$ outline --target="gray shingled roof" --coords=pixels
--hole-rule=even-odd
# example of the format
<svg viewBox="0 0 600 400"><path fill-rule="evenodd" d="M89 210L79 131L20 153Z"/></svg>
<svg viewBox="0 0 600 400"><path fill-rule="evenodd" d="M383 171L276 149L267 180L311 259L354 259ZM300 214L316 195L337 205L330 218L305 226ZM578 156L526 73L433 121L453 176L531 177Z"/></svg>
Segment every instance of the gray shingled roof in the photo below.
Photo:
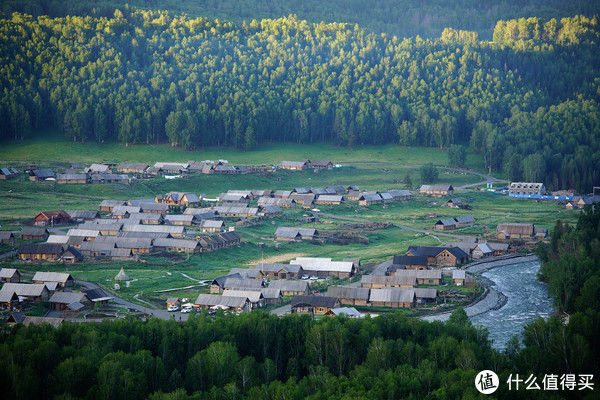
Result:
<svg viewBox="0 0 600 400"><path fill-rule="evenodd" d="M348 299L363 300L368 301L370 288L362 288L350 286L340 286L334 285L334 286L328 286L326 295L330 297Z"/></svg>

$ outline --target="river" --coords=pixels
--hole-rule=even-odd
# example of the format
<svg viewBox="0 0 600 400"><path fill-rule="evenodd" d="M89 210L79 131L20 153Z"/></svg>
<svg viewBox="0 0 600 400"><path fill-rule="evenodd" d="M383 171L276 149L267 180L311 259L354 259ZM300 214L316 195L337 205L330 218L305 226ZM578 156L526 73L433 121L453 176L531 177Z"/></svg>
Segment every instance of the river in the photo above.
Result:
<svg viewBox="0 0 600 400"><path fill-rule="evenodd" d="M499 350L503 350L508 340L516 334L520 334L524 325L539 317L547 318L554 312L552 301L548 294L545 284L538 281L536 276L541 264L537 261L529 261L522 263L498 267L486 271L481 274L495 283L493 287L502 293L508 298L506 304L498 310L493 310L471 317L473 324L487 327L493 347Z"/></svg>

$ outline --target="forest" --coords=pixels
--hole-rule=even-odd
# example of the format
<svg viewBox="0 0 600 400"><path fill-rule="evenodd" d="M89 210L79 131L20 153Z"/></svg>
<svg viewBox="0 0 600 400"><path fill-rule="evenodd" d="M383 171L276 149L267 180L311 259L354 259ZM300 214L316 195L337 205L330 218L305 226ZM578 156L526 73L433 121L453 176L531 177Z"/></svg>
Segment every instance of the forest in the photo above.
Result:
<svg viewBox="0 0 600 400"><path fill-rule="evenodd" d="M489 344L486 331L471 325L463 309L454 312L447 323L430 323L408 318L400 313L358 320L339 317L314 320L306 315L279 317L261 313L210 316L202 314L183 323L153 319L144 322L133 319L92 324L63 323L60 327L38 326L3 328L0 338L0 382L7 398L16 399L246 399L346 399L350 398L469 399L478 397L472 380L476 372L486 367L497 371L504 383L510 373L576 372L597 374L598 366L587 354L569 355L568 360L574 362L566 368L559 365L530 362L532 356L545 356L545 350L554 361L560 348L542 341L536 342L525 332L527 345L522 351L516 343L505 354L496 352ZM497 394L499 398L507 398L510 394L503 383ZM537 398L534 393L523 390L521 398ZM597 338L597 332L582 332L587 338ZM561 398L569 392L560 392L546 398ZM579 399L591 393L575 392Z"/></svg>
<svg viewBox="0 0 600 400"><path fill-rule="evenodd" d="M545 21L535 18L499 21L494 28L494 42L479 41L477 33L447 29L434 41L370 33L353 24L312 24L294 17L237 23L213 19L177 17L165 12L116 10L112 17L35 17L16 13L0 22L0 81L3 88L0 99L0 114L5 122L0 128L0 139L23 140L34 130L53 125L74 141L118 141L122 143L169 143L187 148L228 145L247 150L266 142L330 142L345 146L392 143L447 148L454 144L470 145L482 154L487 169L505 172L511 180L543 181L551 188L573 188L586 191L600 182L599 100L600 94L600 54L597 50L600 34L598 18L577 17Z"/></svg>

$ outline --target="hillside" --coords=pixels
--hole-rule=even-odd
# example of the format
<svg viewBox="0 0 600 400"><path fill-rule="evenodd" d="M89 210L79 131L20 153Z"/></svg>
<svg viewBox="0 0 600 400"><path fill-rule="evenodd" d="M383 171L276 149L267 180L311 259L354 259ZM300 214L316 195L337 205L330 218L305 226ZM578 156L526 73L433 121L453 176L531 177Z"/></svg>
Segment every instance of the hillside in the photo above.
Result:
<svg viewBox="0 0 600 400"><path fill-rule="evenodd" d="M504 172L511 180L544 180L549 187L588 190L600 179L598 98L600 54L596 50L599 39L598 20L581 17L545 22L536 18L497 23L493 42L479 41L475 33L447 29L437 40L405 39L368 33L350 24L311 24L293 17L240 24L200 18L190 19L157 12L116 12L113 18L70 17L52 18L16 14L9 20L0 20L0 32L4 37L0 61L3 91L0 110L7 122L0 132L2 138L22 140L33 130L51 126L61 129L67 139L80 142L171 143L188 149L209 146L230 146L247 150L267 142L328 143L352 147L367 144L396 143L407 146L428 146L445 148L455 143L470 145L482 154L486 168Z"/></svg>

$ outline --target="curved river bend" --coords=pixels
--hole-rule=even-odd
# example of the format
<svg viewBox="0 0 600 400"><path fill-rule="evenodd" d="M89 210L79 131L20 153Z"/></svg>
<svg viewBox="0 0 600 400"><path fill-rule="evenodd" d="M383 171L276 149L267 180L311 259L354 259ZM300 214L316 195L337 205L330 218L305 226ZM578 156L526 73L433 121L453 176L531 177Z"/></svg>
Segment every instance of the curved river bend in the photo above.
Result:
<svg viewBox="0 0 600 400"><path fill-rule="evenodd" d="M554 312L552 301L548 294L545 284L538 281L536 276L540 266L539 261L527 261L527 262L497 267L483 272L482 275L495 283L492 287L504 294L507 298L506 304L499 309L485 312L471 317L473 324L487 327L493 347L500 350L504 349L508 340L515 335L520 335L524 325L539 317L547 318Z"/></svg>

